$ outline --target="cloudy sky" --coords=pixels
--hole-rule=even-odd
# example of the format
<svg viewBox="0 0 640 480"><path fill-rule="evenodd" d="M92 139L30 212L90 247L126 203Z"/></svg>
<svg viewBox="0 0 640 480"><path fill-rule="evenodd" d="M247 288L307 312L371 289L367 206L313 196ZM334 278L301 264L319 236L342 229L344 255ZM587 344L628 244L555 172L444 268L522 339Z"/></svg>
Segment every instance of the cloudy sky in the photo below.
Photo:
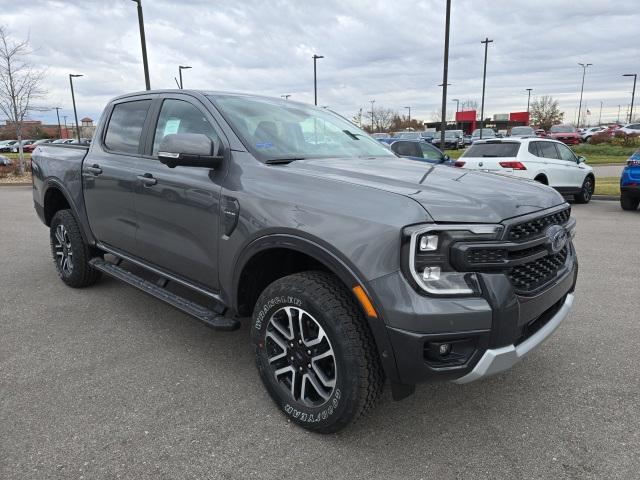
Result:
<svg viewBox="0 0 640 480"><path fill-rule="evenodd" d="M412 117L430 121L441 100L445 1L361 0L143 0L146 33L152 88L174 88L178 64L194 67L184 72L185 88L250 92L276 96L291 94L293 99L313 103L313 53L326 56L318 62L319 103L350 117L374 98L377 105L403 111L404 106L412 106ZM449 98L481 100L483 49L480 41L487 36L494 40L489 49L485 112L489 114L526 110L527 88L533 88L532 96L551 95L558 99L568 121L574 120L577 109L582 71L577 62L590 63L585 82L585 99L595 123L603 101L602 121L615 121L621 104L623 114L630 102L632 81L622 73L640 73L640 4L638 0L595 1L529 0L452 0L449 76ZM130 0L0 0L0 23L17 39L30 38L34 62L46 70L47 107L61 106L70 123L73 114L67 74L84 74L75 83L79 115L97 119L106 101L118 94L145 89L135 3ZM55 123L55 112L34 113L33 118Z"/></svg>

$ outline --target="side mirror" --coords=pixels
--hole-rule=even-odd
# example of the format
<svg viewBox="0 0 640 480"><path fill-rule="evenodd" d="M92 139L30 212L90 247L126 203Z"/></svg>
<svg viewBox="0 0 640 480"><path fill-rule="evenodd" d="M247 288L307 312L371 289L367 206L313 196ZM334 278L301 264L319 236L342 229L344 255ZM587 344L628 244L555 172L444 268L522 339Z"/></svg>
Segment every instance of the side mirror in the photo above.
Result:
<svg viewBox="0 0 640 480"><path fill-rule="evenodd" d="M577 163L579 164L584 163L586 162L586 158L583 156L578 156Z"/></svg>
<svg viewBox="0 0 640 480"><path fill-rule="evenodd" d="M161 162L171 168L178 166L200 167L207 168L216 168L221 164L223 157L217 154L220 146L204 134L184 133L166 135L162 140L159 148L158 157Z"/></svg>

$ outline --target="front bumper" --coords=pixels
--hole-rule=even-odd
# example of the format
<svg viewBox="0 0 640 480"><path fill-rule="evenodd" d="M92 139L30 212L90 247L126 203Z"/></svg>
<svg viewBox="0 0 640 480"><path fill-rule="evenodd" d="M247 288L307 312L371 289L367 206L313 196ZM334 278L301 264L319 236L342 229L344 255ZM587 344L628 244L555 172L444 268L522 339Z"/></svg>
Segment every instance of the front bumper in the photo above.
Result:
<svg viewBox="0 0 640 480"><path fill-rule="evenodd" d="M397 377L391 381L406 385L445 380L466 383L506 370L548 338L564 319L571 307L578 267L574 251L571 266L552 284L539 293L526 297L516 295L510 282L504 274L480 274L484 296L463 298L435 298L419 294L410 286L401 273L392 274L373 281L369 284L384 309L383 314L396 365ZM437 357L437 348L444 343L450 344L456 357L455 362Z"/></svg>
<svg viewBox="0 0 640 480"><path fill-rule="evenodd" d="M471 372L453 381L455 383L464 384L503 372L511 367L546 340L559 326L569 312L573 303L574 294L567 294L566 298L557 312L551 319L534 334L523 342L517 345L509 345L504 347L493 349L489 349L485 352Z"/></svg>

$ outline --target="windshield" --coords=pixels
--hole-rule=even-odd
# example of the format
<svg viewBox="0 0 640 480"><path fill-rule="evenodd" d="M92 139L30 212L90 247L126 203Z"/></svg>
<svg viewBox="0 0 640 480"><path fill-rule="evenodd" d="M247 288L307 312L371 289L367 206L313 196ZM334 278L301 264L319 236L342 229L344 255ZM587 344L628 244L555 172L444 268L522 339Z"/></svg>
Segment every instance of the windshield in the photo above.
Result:
<svg viewBox="0 0 640 480"><path fill-rule="evenodd" d="M522 127L513 127L511 131L511 135L532 135L535 133L534 132L533 128L524 126Z"/></svg>
<svg viewBox="0 0 640 480"><path fill-rule="evenodd" d="M263 161L286 159L342 157L381 156L389 157L394 155L377 141L348 121L327 110L285 100L235 95L217 95L209 97L219 109L249 150L259 159Z"/></svg>
<svg viewBox="0 0 640 480"><path fill-rule="evenodd" d="M575 133L576 129L573 127L569 125L555 125L550 128L550 132L553 133Z"/></svg>
<svg viewBox="0 0 640 480"><path fill-rule="evenodd" d="M495 136L495 132L491 129L487 128L483 129L482 128L482 133L483 137L486 137L491 136L491 137ZM480 135L480 129L475 129L472 135L472 136L477 137L481 136Z"/></svg>

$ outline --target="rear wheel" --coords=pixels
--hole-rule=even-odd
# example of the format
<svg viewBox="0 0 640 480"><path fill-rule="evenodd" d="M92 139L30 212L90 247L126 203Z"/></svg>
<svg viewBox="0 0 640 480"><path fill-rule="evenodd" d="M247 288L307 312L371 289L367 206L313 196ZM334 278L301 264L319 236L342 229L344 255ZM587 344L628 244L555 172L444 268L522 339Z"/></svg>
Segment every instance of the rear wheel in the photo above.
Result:
<svg viewBox="0 0 640 480"><path fill-rule="evenodd" d="M72 287L79 288L93 285L101 276L100 272L92 268L89 263L94 253L92 248L85 243L76 220L70 210L60 210L53 217L50 228L50 238L52 254L57 273L63 282Z"/></svg>
<svg viewBox="0 0 640 480"><path fill-rule="evenodd" d="M336 432L360 417L371 408L379 397L383 386L383 375L372 334L351 294L334 276L324 272L304 272L291 275L275 281L262 293L256 304L253 317L252 338L255 348L257 365L262 381L273 399L289 419L305 428L323 433Z"/></svg>
<svg viewBox="0 0 640 480"><path fill-rule="evenodd" d="M590 201L594 191L595 187L595 182L593 177L587 176L583 182L580 192L574 196L575 202L581 204L585 204Z"/></svg>
<svg viewBox="0 0 640 480"><path fill-rule="evenodd" d="M633 197L627 194L623 193L620 198L621 209L629 211L633 211L637 210L637 209L640 204L640 197Z"/></svg>

